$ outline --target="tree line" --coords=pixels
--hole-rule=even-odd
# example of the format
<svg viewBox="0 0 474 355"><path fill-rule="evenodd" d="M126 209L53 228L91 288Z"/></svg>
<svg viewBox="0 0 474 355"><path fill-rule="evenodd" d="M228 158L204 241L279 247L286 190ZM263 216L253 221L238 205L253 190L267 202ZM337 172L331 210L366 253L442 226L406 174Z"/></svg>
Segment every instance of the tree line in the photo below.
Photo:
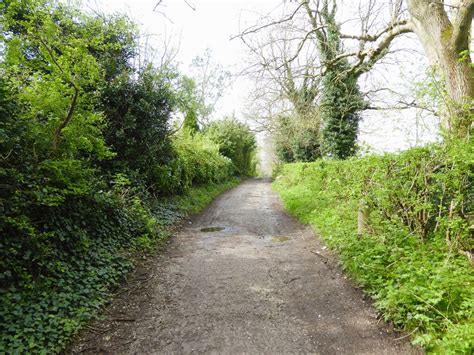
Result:
<svg viewBox="0 0 474 355"><path fill-rule="evenodd" d="M106 299L111 286L116 285L132 266L131 256L134 252L146 250L166 236L166 226L182 216L182 204L171 196L187 194L194 186L200 186L209 197L236 176L254 175L255 171L255 137L248 126L231 117L210 123L208 119L217 98L215 87L203 87L199 81L182 74L172 59L159 63L137 61L140 51L140 34L136 25L125 16L85 12L80 6L57 1L26 0L22 1L3 1L0 5L1 26L0 89L0 232L2 236L0 242L0 333L0 352L59 352L66 341L86 320L91 318ZM196 69L209 64L210 54L196 59ZM218 85L226 76L219 72L208 81Z"/></svg>
<svg viewBox="0 0 474 355"><path fill-rule="evenodd" d="M450 4L440 1L396 0L381 4L373 0L360 2L354 18L348 16L350 5L357 6L357 2L342 4L332 0L301 1L286 3L280 16L263 16L256 24L241 31L238 36L249 49L251 66L246 71L249 76L257 77L256 102L259 120L272 131L280 159L284 161L311 161L318 157L347 158L356 154L358 129L362 111L375 108L368 97L360 88L358 80L390 56L396 40L409 33L414 33L435 71L441 85L437 91L438 107L435 113L441 118L441 129L446 137L465 139L470 136L472 129L472 101L474 85L472 61L470 51L470 37L474 5L473 1L465 0ZM345 33L344 22L350 22L356 30L352 33ZM423 106L414 101L408 106L415 107ZM287 130L295 133L288 139Z"/></svg>
<svg viewBox="0 0 474 355"><path fill-rule="evenodd" d="M281 164L274 170L278 177L274 185L289 212L315 227L321 237L338 256L345 269L373 300L384 319L390 321L417 345L430 353L472 354L474 347L474 178L473 97L474 74L470 50L471 25L474 12L474 1L360 1L356 18L343 17L341 12L348 11L338 1L324 0L306 1L288 2L283 16L276 18L266 17L258 24L243 31L240 35L257 60L250 71L266 84L256 88L262 103L272 107L261 122L272 130L280 159L291 164ZM426 102L417 100L404 104L429 110L440 117L440 139L436 142L397 153L357 155L357 134L362 112L375 106L361 86L361 78L394 54L396 38L414 31L432 65L433 80L419 85ZM361 32L345 33L343 21L352 21ZM279 30L266 33L269 28Z"/></svg>

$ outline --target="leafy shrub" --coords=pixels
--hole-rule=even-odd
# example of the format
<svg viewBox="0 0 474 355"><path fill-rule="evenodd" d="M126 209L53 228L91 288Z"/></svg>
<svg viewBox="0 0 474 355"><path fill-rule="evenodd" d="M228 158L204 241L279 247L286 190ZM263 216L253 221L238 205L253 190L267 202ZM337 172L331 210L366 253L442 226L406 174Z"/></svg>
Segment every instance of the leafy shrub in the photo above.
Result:
<svg viewBox="0 0 474 355"><path fill-rule="evenodd" d="M69 337L75 333L82 324L94 317L110 295L111 288L119 283L133 266L131 253L149 250L168 234L165 227L178 221L187 213L199 211L220 192L236 184L235 180L220 184L209 184L200 189L194 188L189 190L189 194L170 200L152 200L145 202L136 195L141 191L127 176L120 174L114 178L113 187L109 192L98 193L93 197L69 198L59 206L44 208L36 212L43 220L38 222L34 231L28 229L29 235L2 219L0 225L2 236L0 243L0 331L2 335L0 342L0 352L15 353L58 353L63 349Z"/></svg>
<svg viewBox="0 0 474 355"><path fill-rule="evenodd" d="M391 320L400 328L415 333L414 342L436 352L447 353L471 353L474 349L472 341L474 334L474 270L465 256L473 257L474 241L472 230L473 200L474 148L472 142L463 141L409 150L397 155L372 156L344 161L324 160L313 163L288 164L280 168L280 175L275 184L289 211L305 222L314 225L329 246L337 251L345 267L373 298L387 320ZM357 211L362 200L371 210L367 234L357 237Z"/></svg>
<svg viewBox="0 0 474 355"><path fill-rule="evenodd" d="M71 335L83 321L90 318L104 301L109 285L116 285L132 265L121 251L131 244L136 237L153 232L140 215L129 206L125 206L117 197L111 194L99 194L93 199L87 196L81 197L67 197L57 206L33 206L29 214L13 219L7 216L1 221L0 228L2 234L1 249L2 290L0 296L2 300L1 318L2 338L0 342L0 349L19 352L37 351L45 349L56 352L64 346L64 339Z"/></svg>
<svg viewBox="0 0 474 355"><path fill-rule="evenodd" d="M164 194L177 194L185 192L193 185L199 185L211 183L218 183L230 178L232 170L232 161L219 153L219 146L201 133L197 132L192 134L187 130L182 130L173 137L173 147L176 155L172 161L165 165L155 166L154 171L154 182Z"/></svg>
<svg viewBox="0 0 474 355"><path fill-rule="evenodd" d="M246 125L237 121L235 118L229 117L228 118L210 123L204 130L206 136L210 138L214 142L219 145L219 152L226 157L232 160L234 168L236 174L241 175L246 175L250 176L255 174L256 166L256 161L253 159L256 146L256 141L255 134L251 132L250 128Z"/></svg>
<svg viewBox="0 0 474 355"><path fill-rule="evenodd" d="M285 163L302 161L303 162L309 162L314 161L321 157L320 140L319 125L318 118L310 117L280 117L277 123L277 128L272 136L275 143L275 152L280 161Z"/></svg>
<svg viewBox="0 0 474 355"><path fill-rule="evenodd" d="M0 296L0 353L57 353L84 322L94 317L114 286L118 284L132 266L132 253L148 251L167 234L166 226L178 220L186 211L200 208L230 183L214 185L230 177L231 161L219 154L217 146L202 136L178 135L171 144L168 126L176 95L166 75L149 69L135 75L129 63L135 50L134 26L123 17L118 16L111 18L86 15L76 7L55 1L38 0L8 1L0 3L2 54L0 69ZM209 184L197 198L183 196L176 202L155 199L157 193L189 193L191 184Z"/></svg>
<svg viewBox="0 0 474 355"><path fill-rule="evenodd" d="M133 78L126 72L107 85L102 92L102 109L104 110L106 126L104 130L105 141L116 154L112 160L108 160L105 165L114 167L115 170L121 170L125 168L139 171L147 176L154 166L167 163L170 158L171 145L169 137L169 122L174 98L171 89L161 76L150 68L139 73L138 78Z"/></svg>

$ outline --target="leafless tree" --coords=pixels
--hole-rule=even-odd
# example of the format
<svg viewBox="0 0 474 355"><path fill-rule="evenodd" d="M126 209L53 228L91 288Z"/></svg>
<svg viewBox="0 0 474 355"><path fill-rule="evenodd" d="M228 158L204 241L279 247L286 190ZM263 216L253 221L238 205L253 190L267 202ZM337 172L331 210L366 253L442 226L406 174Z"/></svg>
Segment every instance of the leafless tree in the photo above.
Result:
<svg viewBox="0 0 474 355"><path fill-rule="evenodd" d="M472 126L472 98L474 94L474 75L470 52L470 40L472 20L474 13L474 0L455 0L451 1L437 0L390 0L386 2L370 0L359 2L357 18L340 16L338 20L341 27L341 37L343 44L341 53L331 58L322 58L320 52L319 75L323 76L328 67L345 58L349 62L348 73L359 77L368 72L389 54L392 43L403 34L415 32L432 64L436 66L445 81L450 104L445 114L444 127L454 134L460 136L467 136ZM248 43L248 38L269 29L284 25L292 28L294 32L288 39L295 43L292 54L282 57L287 64L297 61L310 43L319 42L320 48L327 38L326 25L321 9L337 5L335 0L303 0L296 2L286 2L285 14L275 19L268 16L262 18L262 23L246 28L237 36ZM355 33L346 33L347 24L356 22L360 30ZM269 60L258 63L268 68ZM285 68L283 63L273 67L277 69ZM314 61L307 64L314 69Z"/></svg>
<svg viewBox="0 0 474 355"><path fill-rule="evenodd" d="M196 86L196 96L195 98L198 104L197 114L199 115L199 121L203 124L207 123L217 103L224 93L231 85L231 73L213 59L211 50L208 47L203 54L194 58L191 64L191 77L194 81Z"/></svg>
<svg viewBox="0 0 474 355"><path fill-rule="evenodd" d="M152 65L161 71L166 70L170 70L176 66L176 58L179 52L180 46L180 39L176 40L172 35L166 33L162 35L145 33L141 33L137 40L138 47L137 50L138 54L134 59L133 67L140 71L146 68L147 66Z"/></svg>
<svg viewBox="0 0 474 355"><path fill-rule="evenodd" d="M301 41L301 36L305 36L304 31L293 23L284 21L280 22L270 22L274 24L267 27L263 25L245 30L239 35L233 38L240 38L249 50L248 65L241 73L252 78L255 84L253 91L250 95L253 109L253 116L259 126L271 129L276 116L283 114L293 114L304 119L310 116L315 108L315 101L318 95L320 78L319 73L319 57L314 43Z"/></svg>
<svg viewBox="0 0 474 355"><path fill-rule="evenodd" d="M321 15L323 7L335 6L335 1L327 0L291 2L284 4L284 15L276 18L268 15L262 17L259 23L244 29L235 38L240 38L251 51L251 63L245 72L253 76L261 87L266 89L271 102L278 98L288 100L293 106L296 112L307 111L310 104L314 106L317 102L320 80L324 75L328 67L341 60L347 60L350 65L345 75L361 76L369 71L389 53L389 46L398 35L409 32L407 28L406 11L400 1L390 1L388 7L377 6L375 0L360 2L356 18L340 18L341 25L351 22L359 22L360 33L341 33L341 38L344 42L343 51L336 56L326 58L322 55L321 47L327 40L326 21Z"/></svg>

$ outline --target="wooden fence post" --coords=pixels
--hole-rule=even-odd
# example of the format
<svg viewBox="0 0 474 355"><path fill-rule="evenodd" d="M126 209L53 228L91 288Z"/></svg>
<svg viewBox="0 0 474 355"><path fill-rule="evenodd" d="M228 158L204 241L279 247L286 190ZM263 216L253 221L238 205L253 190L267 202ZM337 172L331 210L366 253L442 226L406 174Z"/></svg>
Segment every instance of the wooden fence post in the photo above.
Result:
<svg viewBox="0 0 474 355"><path fill-rule="evenodd" d="M368 229L368 220L370 212L369 208L365 200L361 199L359 202L358 213L358 231L357 229L358 236L360 236L366 233Z"/></svg>

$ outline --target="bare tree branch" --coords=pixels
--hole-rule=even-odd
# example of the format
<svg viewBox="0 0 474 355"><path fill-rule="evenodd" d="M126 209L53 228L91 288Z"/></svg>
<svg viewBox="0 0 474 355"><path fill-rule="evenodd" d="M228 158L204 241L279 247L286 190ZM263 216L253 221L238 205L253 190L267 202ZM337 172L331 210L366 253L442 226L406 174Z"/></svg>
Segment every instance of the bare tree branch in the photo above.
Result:
<svg viewBox="0 0 474 355"><path fill-rule="evenodd" d="M185 3L194 11L196 11L196 8L194 4L193 4L188 0L184 0Z"/></svg>
<svg viewBox="0 0 474 355"><path fill-rule="evenodd" d="M271 22L260 26L252 26L246 29L240 33L236 35L230 37L230 41L237 38L241 38L247 35L254 33L256 33L266 28L285 23L286 22L293 20L293 19L298 12L301 7L304 6L305 2L302 2L292 13L291 15L280 20Z"/></svg>
<svg viewBox="0 0 474 355"><path fill-rule="evenodd" d="M386 27L377 33L373 35L371 35L367 33L359 35L353 35L341 34L340 38L347 39L353 39L366 42L374 42L378 40L383 35L399 26L405 25L409 22L406 20L401 20Z"/></svg>

